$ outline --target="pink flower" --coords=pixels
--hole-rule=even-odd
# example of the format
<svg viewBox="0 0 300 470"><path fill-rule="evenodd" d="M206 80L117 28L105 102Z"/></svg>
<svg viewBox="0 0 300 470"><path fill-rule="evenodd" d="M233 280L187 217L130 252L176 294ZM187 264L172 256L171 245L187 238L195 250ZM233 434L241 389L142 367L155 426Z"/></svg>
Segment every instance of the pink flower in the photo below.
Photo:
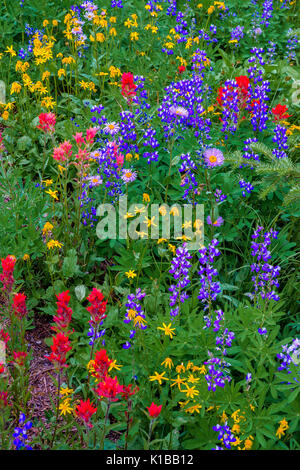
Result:
<svg viewBox="0 0 300 470"><path fill-rule="evenodd" d="M39 124L37 128L47 133L53 134L55 131L56 117L54 113L50 112L48 113L41 113L39 116Z"/></svg>
<svg viewBox="0 0 300 470"><path fill-rule="evenodd" d="M94 139L96 134L99 130L99 128L98 127L94 127L86 130L86 140L88 144L92 145L94 143Z"/></svg>
<svg viewBox="0 0 300 470"><path fill-rule="evenodd" d="M117 154L116 157L116 161L117 165L121 168L123 166L124 162L124 155L122 154Z"/></svg>
<svg viewBox="0 0 300 470"><path fill-rule="evenodd" d="M54 148L53 154L53 158L58 161L64 161L68 159L72 156L72 146L70 142L69 141L65 141L58 147Z"/></svg>
<svg viewBox="0 0 300 470"><path fill-rule="evenodd" d="M81 147L82 144L85 144L85 138L84 140L82 132L78 133L77 133L74 135L73 136L75 140L78 147Z"/></svg>

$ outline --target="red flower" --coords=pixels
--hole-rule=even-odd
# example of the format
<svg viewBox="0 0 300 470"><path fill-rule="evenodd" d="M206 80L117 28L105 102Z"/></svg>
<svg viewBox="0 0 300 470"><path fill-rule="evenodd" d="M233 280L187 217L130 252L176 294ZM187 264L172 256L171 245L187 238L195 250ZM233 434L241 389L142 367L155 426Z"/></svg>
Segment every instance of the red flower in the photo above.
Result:
<svg viewBox="0 0 300 470"><path fill-rule="evenodd" d="M18 365L22 367L25 363L25 360L28 355L27 353L22 351L18 352L13 351L13 361L10 362L14 363L14 362Z"/></svg>
<svg viewBox="0 0 300 470"><path fill-rule="evenodd" d="M130 102L132 99L132 97L136 95L135 91L137 87L134 83L134 79L133 74L129 72L130 73L124 73L122 76L121 82L122 86L122 90L121 92L123 96L125 96Z"/></svg>
<svg viewBox="0 0 300 470"><path fill-rule="evenodd" d="M2 328L0 331L0 341L3 341L5 344L5 346L10 339L10 337L8 333L6 333Z"/></svg>
<svg viewBox="0 0 300 470"><path fill-rule="evenodd" d="M93 288L92 292L90 294L87 299L88 299L91 304L91 306L87 307L87 311L91 314L92 319L91 322L94 323L98 323L102 321L107 315L105 314L107 301L103 301L104 297L100 290L96 289L98 288Z"/></svg>
<svg viewBox="0 0 300 470"><path fill-rule="evenodd" d="M292 116L293 115L289 115L286 113L288 109L287 106L279 104L276 104L278 105L274 108L272 108L272 113L274 116L274 121L283 120L288 118Z"/></svg>
<svg viewBox="0 0 300 470"><path fill-rule="evenodd" d="M96 352L93 367L95 372L93 374L95 377L102 380L107 374L110 365L113 361L108 358L107 354L105 349L100 349L102 350Z"/></svg>
<svg viewBox="0 0 300 470"><path fill-rule="evenodd" d="M88 427L91 428L93 427L91 423L89 422L91 417L97 410L97 408L93 406L93 405L88 398L86 401L80 400L80 404L78 405L77 406L75 412L78 417L83 420Z"/></svg>
<svg viewBox="0 0 300 470"><path fill-rule="evenodd" d="M134 387L136 388L132 389L132 384L127 385L129 386L122 386L122 390L121 395L122 393L122 398L128 401L130 397L139 391L139 387Z"/></svg>
<svg viewBox="0 0 300 470"><path fill-rule="evenodd" d="M16 259L14 256L9 255L5 258L0 260L1 261L3 272L0 276L0 280L3 284L3 291L7 291L7 293L11 292L14 282L13 272L15 267Z"/></svg>
<svg viewBox="0 0 300 470"><path fill-rule="evenodd" d="M116 376L113 380L110 376L106 376L103 381L104 382L99 383L97 389L95 389L95 391L98 395L100 399L104 397L109 398L107 399L111 402L115 402L120 398L116 396L119 395L122 391L122 387L118 382L117 378Z"/></svg>
<svg viewBox="0 0 300 470"><path fill-rule="evenodd" d="M57 313L53 319L56 325L51 327L54 331L59 332L65 332L66 334L70 334L68 330L69 324L70 324L73 312L71 308L67 306L70 300L69 290L66 291L61 293L55 296L58 298L57 305Z"/></svg>
<svg viewBox="0 0 300 470"><path fill-rule="evenodd" d="M158 417L161 411L162 407L162 405L155 405L153 401L151 405L151 406L147 408L149 412L149 414L151 418L155 418Z"/></svg>
<svg viewBox="0 0 300 470"><path fill-rule="evenodd" d="M0 363L0 376L6 372L6 369L4 364Z"/></svg>
<svg viewBox="0 0 300 470"><path fill-rule="evenodd" d="M21 293L18 293L14 295L12 307L15 315L20 319L24 318L25 317L27 313L26 302L26 295Z"/></svg>
<svg viewBox="0 0 300 470"><path fill-rule="evenodd" d="M9 405L8 400L8 392L0 391L0 410L3 409Z"/></svg>
<svg viewBox="0 0 300 470"><path fill-rule="evenodd" d="M56 118L55 114L51 112L47 113L41 113L39 116L39 125L36 127L46 133L50 133L50 134L54 133L55 130Z"/></svg>
<svg viewBox="0 0 300 470"><path fill-rule="evenodd" d="M182 65L178 67L178 71L181 75L186 69L186 67Z"/></svg>
<svg viewBox="0 0 300 470"><path fill-rule="evenodd" d="M72 348L70 344L68 336L66 336L60 332L53 337L53 344L51 347L51 352L50 356L45 356L54 366L58 370L64 367L67 367L66 360L66 356L67 352L71 350Z"/></svg>

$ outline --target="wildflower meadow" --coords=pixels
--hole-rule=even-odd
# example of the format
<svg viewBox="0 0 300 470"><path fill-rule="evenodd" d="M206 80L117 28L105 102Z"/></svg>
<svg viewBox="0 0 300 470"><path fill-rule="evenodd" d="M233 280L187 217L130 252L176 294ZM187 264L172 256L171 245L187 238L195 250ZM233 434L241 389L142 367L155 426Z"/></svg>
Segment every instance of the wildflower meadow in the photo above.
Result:
<svg viewBox="0 0 300 470"><path fill-rule="evenodd" d="M0 450L211 451L300 450L300 317L299 313L300 169L300 135L299 0L156 0L2 0L0 6Z"/></svg>

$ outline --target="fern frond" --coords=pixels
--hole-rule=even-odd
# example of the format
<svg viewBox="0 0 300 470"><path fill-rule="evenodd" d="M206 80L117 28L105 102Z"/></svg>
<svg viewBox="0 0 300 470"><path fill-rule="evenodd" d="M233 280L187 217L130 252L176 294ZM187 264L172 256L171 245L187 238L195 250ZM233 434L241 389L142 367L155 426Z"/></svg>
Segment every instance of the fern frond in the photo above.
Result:
<svg viewBox="0 0 300 470"><path fill-rule="evenodd" d="M299 184L295 186L294 186L284 198L284 201L283 201L285 205L289 205L298 201L300 201L300 186Z"/></svg>

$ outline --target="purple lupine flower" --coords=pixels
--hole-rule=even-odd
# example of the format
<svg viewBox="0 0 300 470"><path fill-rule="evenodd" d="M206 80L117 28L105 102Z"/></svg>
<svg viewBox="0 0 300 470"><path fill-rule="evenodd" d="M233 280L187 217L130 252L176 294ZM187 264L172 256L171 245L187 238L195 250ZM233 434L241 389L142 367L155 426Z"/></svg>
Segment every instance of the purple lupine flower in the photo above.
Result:
<svg viewBox="0 0 300 470"><path fill-rule="evenodd" d="M264 53L264 49L255 47L250 50L250 51L253 55L248 59L248 64L254 64L250 66L247 71L250 79L253 79L255 85L256 84L262 81L263 71L263 70L259 68L259 64L261 66L265 65L265 62L262 55Z"/></svg>
<svg viewBox="0 0 300 470"><path fill-rule="evenodd" d="M278 366L278 371L285 370L289 373L291 373L291 371L289 367L290 364L294 364L298 368L300 364L300 338L295 338L290 345L286 344L281 346L282 348L282 352L277 354L277 358L281 361L282 361L279 367Z"/></svg>
<svg viewBox="0 0 300 470"><path fill-rule="evenodd" d="M214 357L210 352L211 357L203 364L208 365L208 373L204 376L208 386L208 391L216 391L217 387L224 388L226 382L231 382L231 377L227 373L229 372L228 368L229 364L222 358L222 359Z"/></svg>
<svg viewBox="0 0 300 470"><path fill-rule="evenodd" d="M244 31L243 33L244 27L245 26L239 26L238 24L238 26L232 29L231 33L231 37L230 41L237 41L236 46L237 48L238 43L244 36Z"/></svg>
<svg viewBox="0 0 300 470"><path fill-rule="evenodd" d="M146 322L143 321L146 317L143 310L140 304L141 300L145 297L146 293L142 292L140 288L137 288L135 294L128 294L127 298L125 318L123 323L128 324L133 321L135 328L137 325L139 329L144 330L147 328ZM128 340L122 347L124 349L128 349L131 347L131 343ZM134 338L136 331L134 330L130 330L130 339Z"/></svg>
<svg viewBox="0 0 300 470"><path fill-rule="evenodd" d="M236 131L237 127L238 117L239 111L239 100L238 85L235 80L227 80L224 84L222 91L222 121L223 125L221 129L222 132L229 132L232 134ZM225 135L226 140L229 135Z"/></svg>
<svg viewBox="0 0 300 470"><path fill-rule="evenodd" d="M271 259L271 254L267 247L271 244L271 238L276 239L278 233L272 229L268 232L263 233L263 227L259 226L252 236L253 240L261 239L260 242L253 241L251 245L251 255L256 258L255 263L251 264L251 271L255 274L251 277L254 284L254 295L260 295L262 299L272 299L278 302L279 298L272 286L279 287L279 284L276 278L279 276L280 266L274 266L268 263L268 260Z"/></svg>
<svg viewBox="0 0 300 470"><path fill-rule="evenodd" d="M245 159L249 161L249 163L244 163L239 167L241 168L247 166L245 167L250 167L250 169L253 169L253 166L251 164L251 160L259 161L260 159L259 155L254 153L254 151L252 149L250 144L253 143L258 142L258 139L254 137L255 138L249 138L244 141L243 155L241 156Z"/></svg>
<svg viewBox="0 0 300 470"><path fill-rule="evenodd" d="M223 194L222 191L223 190L217 189L214 194L216 202L219 203L223 202L227 197L227 195Z"/></svg>
<svg viewBox="0 0 300 470"><path fill-rule="evenodd" d="M265 0L262 6L263 10L261 17L261 19L260 24L265 26L268 27L270 23L269 21L272 17L273 5L273 0Z"/></svg>
<svg viewBox="0 0 300 470"><path fill-rule="evenodd" d="M243 197L247 196L246 195L246 193L249 194L254 190L254 186L249 182L247 182L242 179L239 182L240 188L243 189L242 194Z"/></svg>
<svg viewBox="0 0 300 470"><path fill-rule="evenodd" d="M214 277L218 275L218 271L213 267L213 263L216 257L220 255L220 251L216 248L219 243L217 239L213 239L207 248L205 247L199 250L200 256L199 260L200 264L200 269L198 273L200 277L200 288L198 297L205 305L204 309L207 309L209 304L213 301L216 300L217 296L221 291L219 282L213 280Z"/></svg>
<svg viewBox="0 0 300 470"><path fill-rule="evenodd" d="M189 202L192 202L197 187L197 183L194 171L196 171L197 167L191 157L189 153L181 155L181 160L182 162L179 168L179 172L183 174L180 186L185 188L185 191L183 195L183 199L188 199Z"/></svg>
<svg viewBox="0 0 300 470"><path fill-rule="evenodd" d="M262 336L267 334L267 330L264 326L263 328L258 328L258 333Z"/></svg>
<svg viewBox="0 0 300 470"><path fill-rule="evenodd" d="M26 421L26 417L24 413L20 414L19 422L19 426L15 428L12 436L14 437L13 443L16 448L16 450L32 450L32 448L28 443L28 436L27 432L33 425L33 424L30 420Z"/></svg>
<svg viewBox="0 0 300 470"><path fill-rule="evenodd" d="M288 157L284 150L288 150L287 139L287 129L279 124L277 124L274 130L274 136L272 140L273 142L277 143L278 149L273 149L272 153L275 157L279 159Z"/></svg>
<svg viewBox="0 0 300 470"><path fill-rule="evenodd" d="M251 95L252 101L248 108L251 113L251 122L254 131L260 130L260 132L267 127L266 123L268 119L268 106L265 102L269 100L267 93L270 92L270 85L268 81L263 81L261 84L256 86Z"/></svg>
<svg viewBox="0 0 300 470"><path fill-rule="evenodd" d="M230 428L227 424L227 422L226 421L224 425L220 425L218 424L212 428L215 431L219 433L218 436L218 440L222 442L224 446L228 449L231 449L231 444L235 442L236 438L233 433L232 433ZM220 450L223 449L218 446L215 447L219 448L216 450Z"/></svg>
<svg viewBox="0 0 300 470"><path fill-rule="evenodd" d="M287 42L286 47L285 58L288 62L295 61L296 59L296 50L298 46L299 42L298 36L296 31L294 31L290 28L287 32L288 41Z"/></svg>
<svg viewBox="0 0 300 470"><path fill-rule="evenodd" d="M184 290L190 282L189 277L189 270L191 266L189 260L193 257L189 253L186 247L186 243L183 243L182 247L177 247L176 254L171 263L171 268L168 272L173 275L174 280L177 281L176 285L172 284L169 290L172 293L170 297L170 307L172 307L170 313L171 317L174 317L178 315L180 310L179 306L189 297Z"/></svg>

